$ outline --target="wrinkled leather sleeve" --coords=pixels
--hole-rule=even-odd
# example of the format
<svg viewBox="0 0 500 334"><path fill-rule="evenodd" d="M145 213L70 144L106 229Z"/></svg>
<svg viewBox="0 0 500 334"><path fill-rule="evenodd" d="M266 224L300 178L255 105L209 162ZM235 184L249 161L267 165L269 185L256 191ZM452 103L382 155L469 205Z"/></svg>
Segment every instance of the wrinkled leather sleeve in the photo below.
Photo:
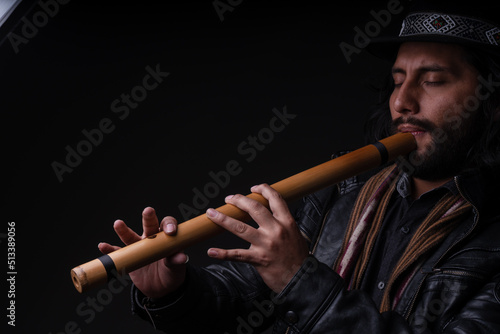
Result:
<svg viewBox="0 0 500 334"><path fill-rule="evenodd" d="M446 323L434 327L426 326L424 322L409 323L400 315L393 311L380 314L378 308L367 294L361 291L347 291L341 278L330 268L310 256L299 271L285 289L275 298L277 302L276 309L277 321L274 329L276 333L287 333L291 334L306 333L343 333L347 334L356 333L386 334L393 333L445 333L449 334L468 333L500 333L500 275L497 275L460 308L456 309L456 314ZM431 321L439 316L435 313L427 316ZM434 311L438 311L438 302L434 301Z"/></svg>
<svg viewBox="0 0 500 334"><path fill-rule="evenodd" d="M282 302L276 308L278 319L276 327L280 333L308 333L406 333L408 328L403 318L393 314L381 315L378 311L377 307L368 295L359 291L346 292L343 279L329 267L318 261L311 255L285 289L277 296L277 300Z"/></svg>
<svg viewBox="0 0 500 334"><path fill-rule="evenodd" d="M181 291L177 292L172 296L158 300L154 300L146 297L133 285L132 290L132 308L134 313L147 321L151 322L154 327L167 333L230 333L245 332L245 327L255 330L270 326L274 320L272 316L274 307L271 301L273 297L272 291L266 286L252 266L246 264L228 262L220 265L213 265L203 268L188 266L187 279Z"/></svg>
<svg viewBox="0 0 500 334"><path fill-rule="evenodd" d="M168 333L257 333L274 321L273 333L286 333L290 334L307 333L385 333L446 333L450 334L467 333L500 333L500 275L496 276L462 307L450 321L439 328L429 328L419 321L410 325L402 316L395 312L379 313L377 307L368 295L360 291L347 291L341 278L329 267L309 256L287 287L278 295L274 294L262 284L260 279L245 265L239 264L230 267L222 266L212 266L211 270L190 269L188 282L186 288L174 302L156 304L146 298L135 288L132 295L136 311L140 316L153 322L156 328Z"/></svg>

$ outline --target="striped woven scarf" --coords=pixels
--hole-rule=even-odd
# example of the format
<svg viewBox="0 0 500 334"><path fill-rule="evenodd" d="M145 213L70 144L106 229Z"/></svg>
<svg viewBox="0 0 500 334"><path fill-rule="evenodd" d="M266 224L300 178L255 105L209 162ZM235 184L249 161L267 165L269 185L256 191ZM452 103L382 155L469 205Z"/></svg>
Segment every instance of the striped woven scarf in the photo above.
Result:
<svg viewBox="0 0 500 334"><path fill-rule="evenodd" d="M359 289L374 245L381 228L386 209L399 179L399 172L397 166L390 166L373 177L363 186L352 211L341 251L334 266L335 271L348 283L348 290ZM416 231L394 269L386 286L380 308L381 312L388 311L396 306L405 288L417 270L418 264L432 248L442 242L454 227L456 222L463 218L469 212L471 205L460 196L447 193L432 209Z"/></svg>

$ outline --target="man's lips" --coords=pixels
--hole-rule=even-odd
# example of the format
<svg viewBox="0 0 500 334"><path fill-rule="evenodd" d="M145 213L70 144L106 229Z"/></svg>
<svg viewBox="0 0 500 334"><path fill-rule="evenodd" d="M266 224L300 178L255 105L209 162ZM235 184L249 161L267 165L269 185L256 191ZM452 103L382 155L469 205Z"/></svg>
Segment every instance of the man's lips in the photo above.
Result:
<svg viewBox="0 0 500 334"><path fill-rule="evenodd" d="M419 127L411 125L402 125L398 127L398 131L404 133L410 133L414 135L415 136L421 135L427 131Z"/></svg>

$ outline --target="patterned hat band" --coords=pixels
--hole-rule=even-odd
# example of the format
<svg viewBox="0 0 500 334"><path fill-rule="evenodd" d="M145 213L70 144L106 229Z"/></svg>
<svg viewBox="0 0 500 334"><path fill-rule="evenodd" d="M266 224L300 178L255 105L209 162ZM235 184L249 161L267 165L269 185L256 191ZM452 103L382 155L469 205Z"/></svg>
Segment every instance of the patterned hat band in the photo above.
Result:
<svg viewBox="0 0 500 334"><path fill-rule="evenodd" d="M447 36L484 44L495 46L500 45L500 28L492 24L473 18L455 15L448 15L436 13L414 13L409 15L404 19L401 31L399 35L401 37L429 35L436 35Z"/></svg>

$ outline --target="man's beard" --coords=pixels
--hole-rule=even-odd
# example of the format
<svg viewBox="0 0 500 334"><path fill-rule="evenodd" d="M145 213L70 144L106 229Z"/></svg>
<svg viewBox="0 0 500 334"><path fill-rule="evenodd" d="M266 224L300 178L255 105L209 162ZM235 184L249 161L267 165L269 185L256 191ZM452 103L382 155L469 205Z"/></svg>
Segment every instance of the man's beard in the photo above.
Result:
<svg viewBox="0 0 500 334"><path fill-rule="evenodd" d="M462 123L458 126L452 122L446 122L440 127L427 120L421 120L410 117L406 118L402 117L395 119L392 123L392 132L396 134L398 125L405 124L409 124L414 125L424 130L431 135L431 142L425 147L425 151L421 153L413 152L402 160L407 170L404 170L412 176L421 179L431 181L441 180L455 176L466 169L470 164L472 149L480 134L479 116L480 112L473 112L467 120L461 119Z"/></svg>

